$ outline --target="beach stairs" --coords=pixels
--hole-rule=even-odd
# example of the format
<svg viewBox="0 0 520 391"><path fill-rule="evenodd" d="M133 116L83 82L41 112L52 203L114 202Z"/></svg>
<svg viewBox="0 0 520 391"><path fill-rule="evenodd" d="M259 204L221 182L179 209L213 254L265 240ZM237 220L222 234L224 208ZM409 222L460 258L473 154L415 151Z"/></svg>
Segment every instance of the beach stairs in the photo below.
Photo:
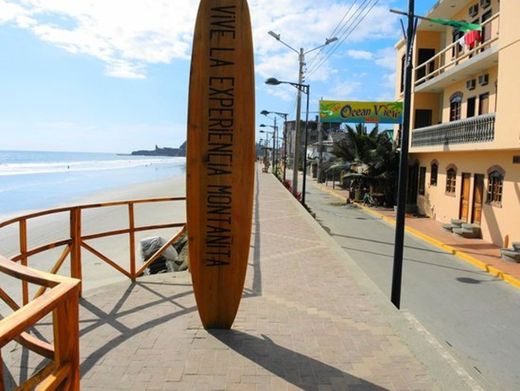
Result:
<svg viewBox="0 0 520 391"><path fill-rule="evenodd" d="M481 238L481 229L479 225L473 224L469 224L463 223L460 228L454 228L453 227L452 232L466 238Z"/></svg>
<svg viewBox="0 0 520 391"><path fill-rule="evenodd" d="M520 242L513 242L512 244L512 248L502 248L501 251L501 255L503 259L510 261L517 262L515 263L520 263Z"/></svg>
<svg viewBox="0 0 520 391"><path fill-rule="evenodd" d="M462 224L467 223L463 220L457 219L451 219L451 223L445 224L444 223L442 227L446 230L452 232L454 228L461 228L462 226Z"/></svg>

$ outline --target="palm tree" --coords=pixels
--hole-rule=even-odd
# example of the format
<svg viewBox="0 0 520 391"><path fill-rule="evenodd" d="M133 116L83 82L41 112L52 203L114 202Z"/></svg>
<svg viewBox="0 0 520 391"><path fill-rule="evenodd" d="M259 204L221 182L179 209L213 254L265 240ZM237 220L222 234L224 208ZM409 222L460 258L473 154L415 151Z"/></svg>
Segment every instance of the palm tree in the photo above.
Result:
<svg viewBox="0 0 520 391"><path fill-rule="evenodd" d="M385 195L385 202L390 205L394 204L398 162L398 155L394 150L392 141L386 132L379 132L379 128L377 125L369 132L364 124L357 124L354 128L347 126L345 138L334 145L333 154L347 163L351 164L352 169L363 175L362 180L358 181L358 186L361 186L361 182L368 183L381 189Z"/></svg>
<svg viewBox="0 0 520 391"><path fill-rule="evenodd" d="M365 125L361 124L357 124L354 129L347 124L346 137L335 144L333 148L333 154L347 162L358 164L362 164L372 159L369 156L371 150L375 149L377 137L379 131L377 125L369 134Z"/></svg>

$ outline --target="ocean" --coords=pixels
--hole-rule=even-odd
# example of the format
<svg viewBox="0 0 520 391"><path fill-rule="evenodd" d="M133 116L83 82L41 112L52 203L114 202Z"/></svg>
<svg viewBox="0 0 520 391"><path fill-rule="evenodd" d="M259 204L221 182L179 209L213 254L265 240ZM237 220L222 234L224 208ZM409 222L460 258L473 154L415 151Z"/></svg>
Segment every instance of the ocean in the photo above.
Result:
<svg viewBox="0 0 520 391"><path fill-rule="evenodd" d="M185 157L164 157L132 156L101 153L18 151L0 151L0 215L9 215L19 212L45 209L58 206L70 204L83 197L106 190L173 177L185 176Z"/></svg>

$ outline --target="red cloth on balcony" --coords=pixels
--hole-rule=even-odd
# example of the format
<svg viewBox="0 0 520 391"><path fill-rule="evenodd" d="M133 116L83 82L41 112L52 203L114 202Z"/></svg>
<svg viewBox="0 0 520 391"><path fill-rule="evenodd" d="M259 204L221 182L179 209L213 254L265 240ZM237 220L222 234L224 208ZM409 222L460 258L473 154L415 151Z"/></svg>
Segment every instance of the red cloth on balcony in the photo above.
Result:
<svg viewBox="0 0 520 391"><path fill-rule="evenodd" d="M473 30L468 32L464 35L465 46L472 50L476 45L477 42L481 42L481 32L478 30Z"/></svg>

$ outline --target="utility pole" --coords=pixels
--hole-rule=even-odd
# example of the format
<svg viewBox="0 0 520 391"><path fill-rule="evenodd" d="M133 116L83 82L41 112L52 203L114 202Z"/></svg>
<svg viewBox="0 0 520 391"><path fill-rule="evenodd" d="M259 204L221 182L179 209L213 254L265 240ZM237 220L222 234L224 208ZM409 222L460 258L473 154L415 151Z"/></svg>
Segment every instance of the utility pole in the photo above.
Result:
<svg viewBox="0 0 520 391"><path fill-rule="evenodd" d="M308 136L308 125L309 107L310 89L310 85L306 84L306 112L305 129L304 138L305 136L304 145L304 149L303 170L302 193L302 197L301 199L302 205L306 207L305 199L306 197L306 187L307 165L307 158ZM304 86L303 84L300 85Z"/></svg>
<svg viewBox="0 0 520 391"><path fill-rule="evenodd" d="M273 132L274 130L273 139L273 165L274 169L273 171L278 178L278 160L277 156L278 142L278 131L276 117L275 115L274 119L274 123Z"/></svg>
<svg viewBox="0 0 520 391"><path fill-rule="evenodd" d="M297 97L297 107L295 133L295 146L293 168L293 181L292 185L293 194L296 198L298 192L297 188L298 180L299 157L301 146L300 136L301 120L301 96L304 77L305 54L312 52L330 44L338 40L338 37L327 38L324 44L305 52L303 48L297 50L282 40L279 34L274 33L272 30L267 33L270 35L282 44L298 54L299 66L299 72L298 83L295 83L299 86Z"/></svg>
<svg viewBox="0 0 520 391"><path fill-rule="evenodd" d="M321 117L319 114L318 119L318 125L317 123L318 131L318 155L317 176L317 182L320 183L321 172L322 168L323 160L323 139L322 130Z"/></svg>
<svg viewBox="0 0 520 391"><path fill-rule="evenodd" d="M399 172L397 208L393 273L392 280L391 299L392 303L399 309L400 307L402 276L405 220L406 196L408 165L408 157L411 107L412 80L413 62L413 52L415 33L415 21L414 10L415 0L409 0L407 17L408 21L406 41L406 61L404 95L404 105L403 120L401 136L401 144Z"/></svg>
<svg viewBox="0 0 520 391"><path fill-rule="evenodd" d="M293 194L296 198L298 191L298 182L299 158L301 146L300 132L301 124L301 89L298 89L297 96L296 120L295 129L295 146L293 162L293 175L292 188ZM304 60L305 54L303 48L300 48L299 57L299 71L298 84L301 85L303 81L304 65Z"/></svg>
<svg viewBox="0 0 520 391"><path fill-rule="evenodd" d="M276 172L276 165L275 154L276 140L275 135L276 137L276 128L274 128L273 131L272 135L273 139L272 146L272 152L271 156L272 160L272 173L275 174Z"/></svg>

